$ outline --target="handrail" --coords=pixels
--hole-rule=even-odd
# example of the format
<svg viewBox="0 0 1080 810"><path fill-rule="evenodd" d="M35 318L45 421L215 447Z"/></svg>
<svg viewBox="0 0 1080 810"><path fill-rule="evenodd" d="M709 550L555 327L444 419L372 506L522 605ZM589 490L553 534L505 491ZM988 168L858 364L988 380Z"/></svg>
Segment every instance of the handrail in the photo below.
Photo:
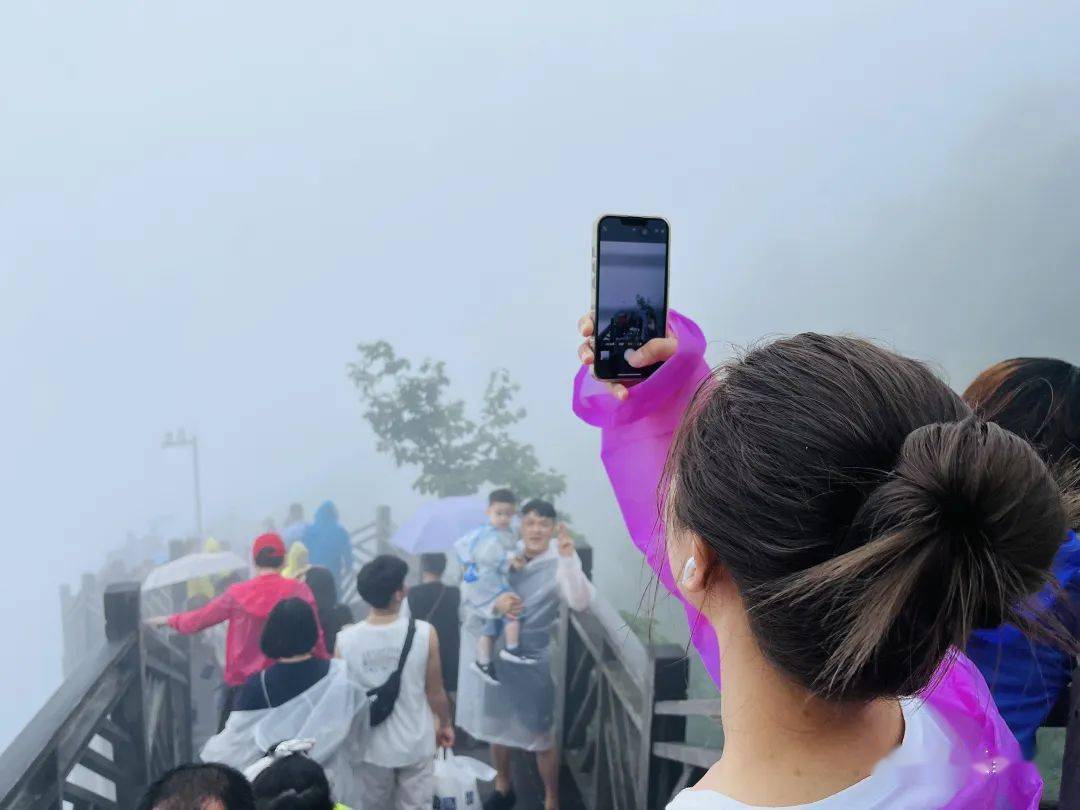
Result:
<svg viewBox="0 0 1080 810"><path fill-rule="evenodd" d="M14 741L0 756L0 810L59 810L65 800L85 810L108 810L133 807L150 779L191 757L190 661L185 652L160 644L147 643L148 635L140 626L139 583L122 583L108 587L102 598L106 640L78 665Z"/></svg>
<svg viewBox="0 0 1080 810"><path fill-rule="evenodd" d="M82 716L89 712L97 713L97 706L112 706L128 687L135 671L123 671L122 663L131 656L137 640L133 634L124 639L103 644L93 656L82 663L61 685L19 735L18 739L0 755L0 808L31 806L28 802L42 792L40 788L31 784L46 765L53 773L66 775L79 761L82 752L95 732L95 723L88 728ZM55 763L46 763L48 757L55 757Z"/></svg>

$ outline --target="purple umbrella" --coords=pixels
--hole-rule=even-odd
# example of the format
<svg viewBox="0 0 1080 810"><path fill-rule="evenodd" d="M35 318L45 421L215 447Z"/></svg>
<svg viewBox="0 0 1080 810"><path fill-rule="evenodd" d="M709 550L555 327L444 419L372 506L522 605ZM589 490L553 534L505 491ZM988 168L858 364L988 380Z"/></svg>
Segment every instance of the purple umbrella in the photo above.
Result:
<svg viewBox="0 0 1080 810"><path fill-rule="evenodd" d="M450 497L425 503L397 530L391 539L391 544L403 551L413 554L429 552L444 552L450 549L455 541L470 531L488 522L486 514L487 500L483 495Z"/></svg>

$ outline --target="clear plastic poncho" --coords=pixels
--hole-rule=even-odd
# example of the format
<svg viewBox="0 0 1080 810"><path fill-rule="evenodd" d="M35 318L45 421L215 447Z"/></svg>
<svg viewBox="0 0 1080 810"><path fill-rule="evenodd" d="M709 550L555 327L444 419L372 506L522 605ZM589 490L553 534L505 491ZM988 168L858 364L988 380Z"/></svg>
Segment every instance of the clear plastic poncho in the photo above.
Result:
<svg viewBox="0 0 1080 810"><path fill-rule="evenodd" d="M272 746L282 741L309 738L316 741L309 755L325 768L335 799L355 808L361 807L352 771L354 763L360 760L368 729L369 705L365 689L351 678L344 660L332 660L326 676L299 695L278 706L266 709L232 712L223 730L208 740L200 753L203 762L219 762L243 770L262 758Z"/></svg>
<svg viewBox="0 0 1080 810"><path fill-rule="evenodd" d="M498 651L504 647L504 638L497 639L495 665L501 684L497 686L486 684L471 667L476 655L478 641L486 615L463 607L457 703L457 724L472 736L487 742L532 751L548 750L553 744L555 687L551 671L551 648L556 630L561 594L557 576L559 558L553 542L548 552L529 561L523 568L508 575L510 589L520 596L526 606L521 618L521 647L540 658L536 665L513 664L498 658Z"/></svg>

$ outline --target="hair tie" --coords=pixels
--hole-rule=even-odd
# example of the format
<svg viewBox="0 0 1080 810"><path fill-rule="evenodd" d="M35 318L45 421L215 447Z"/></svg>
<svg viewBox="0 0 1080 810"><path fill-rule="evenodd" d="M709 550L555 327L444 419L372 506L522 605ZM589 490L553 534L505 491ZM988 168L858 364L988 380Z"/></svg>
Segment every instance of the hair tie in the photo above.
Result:
<svg viewBox="0 0 1080 810"><path fill-rule="evenodd" d="M295 754L306 755L315 745L315 739L307 738L303 739L292 739L279 742L268 751L266 755L244 770L244 775L250 783L260 774L275 762Z"/></svg>

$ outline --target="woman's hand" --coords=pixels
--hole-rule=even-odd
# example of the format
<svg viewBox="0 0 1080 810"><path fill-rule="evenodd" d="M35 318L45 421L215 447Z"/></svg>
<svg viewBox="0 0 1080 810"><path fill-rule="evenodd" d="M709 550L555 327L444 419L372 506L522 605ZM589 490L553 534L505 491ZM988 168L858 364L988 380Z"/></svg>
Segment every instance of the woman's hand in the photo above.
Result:
<svg viewBox="0 0 1080 810"><path fill-rule="evenodd" d="M633 368L641 368L666 361L677 352L677 339L669 336L661 338L653 338L627 357L627 361ZM590 312L580 318L578 324L579 333L586 340L579 346L578 353L580 361L585 365L593 365L595 357L593 336L595 329L595 316ZM616 399L625 400L629 393L627 384L606 381L602 381Z"/></svg>

